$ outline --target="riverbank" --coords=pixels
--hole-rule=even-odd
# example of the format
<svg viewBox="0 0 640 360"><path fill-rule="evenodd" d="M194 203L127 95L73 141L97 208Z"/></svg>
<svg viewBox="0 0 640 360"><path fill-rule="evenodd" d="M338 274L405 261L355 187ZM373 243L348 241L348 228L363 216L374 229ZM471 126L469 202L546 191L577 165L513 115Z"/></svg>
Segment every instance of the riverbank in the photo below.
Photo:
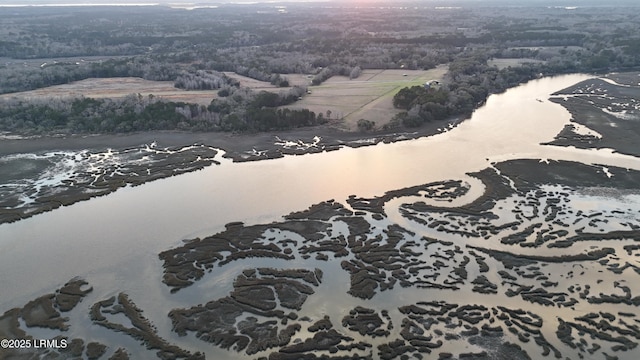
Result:
<svg viewBox="0 0 640 360"><path fill-rule="evenodd" d="M123 134L54 136L46 136L27 138L1 138L0 156L23 153L39 153L53 151L75 151L89 149L99 150L128 148L146 144L156 143L158 147L176 147L200 144L211 146L225 151L225 157L238 161L246 161L280 157L286 155L311 153L338 149L342 146L356 147L406 140L435 135L449 130L464 120L463 118L453 118L446 121L429 123L416 129L410 129L390 131L351 132L340 130L332 126L309 127L286 131L245 134L238 134L219 132L196 132L164 131Z"/></svg>
<svg viewBox="0 0 640 360"><path fill-rule="evenodd" d="M3 172L0 176L0 195L2 210L1 223L14 221L93 197L110 193L124 186L135 185L199 169L230 158L234 163L281 158L285 156L327 152L343 148L352 148L424 138L439 134L438 139L443 140L448 137L445 133L461 125L466 129L472 129L475 116L484 116L485 108L504 96L495 95L467 121L462 118L454 118L444 122L430 122L410 132L375 131L369 132L345 132L331 126L321 126L287 131L250 134L212 133L198 133L171 131L111 135L48 137L27 138L23 139L6 137L1 140L0 159L3 163ZM471 138L464 136L459 140L477 142L475 149L482 152L504 142L503 131L515 127L529 126L523 118L514 119L509 110L494 115L488 130ZM522 91L521 97L536 111L545 111L545 117L555 118L560 107L556 106L554 112L541 100L551 93L539 87L551 82L553 78L533 81L529 85L512 89L513 93ZM520 129L520 134L536 132L539 138L549 141L562 130L553 122L541 127L537 121L534 126ZM465 145L455 140L445 152L439 151L430 155L444 159L454 155ZM530 142L530 136L509 139L515 153L523 150L522 145ZM172 153L171 158L165 156L159 162L158 152ZM211 153L203 157L199 150L189 155L197 147ZM565 76L566 79L584 80L586 76ZM545 151L557 152L554 146L547 146ZM569 81L561 88L576 84ZM96 176L109 181L95 181ZM112 177L115 168L119 173ZM488 164L490 157L483 157ZM145 156L150 151L153 157ZM133 160L136 164L127 164Z"/></svg>
<svg viewBox="0 0 640 360"><path fill-rule="evenodd" d="M592 78L553 94L551 101L563 106L571 113L572 119L550 144L558 146L573 146L577 148L589 149L608 148L620 153L635 156L640 156L640 151L637 145L637 136L640 132L640 103L636 100L640 98L640 73L614 73L601 78Z"/></svg>
<svg viewBox="0 0 640 360"><path fill-rule="evenodd" d="M0 223L12 222L91 198L111 193L124 186L133 186L168 177L198 170L213 164L220 164L221 156L236 162L254 161L281 158L287 155L299 155L332 151L345 147L353 148L425 137L447 131L460 122L457 118L446 122L433 123L414 132L395 133L389 132L342 132L330 127L317 127L279 133L239 134L215 133L157 132L115 135L48 137L21 139L3 139L0 151L0 163L5 171L0 176Z"/></svg>
<svg viewBox="0 0 640 360"><path fill-rule="evenodd" d="M639 224L631 218L638 212L638 201L634 202L640 172L611 167L611 179L592 166L564 161L510 160L473 174L487 189L481 198L461 207L451 203L467 193L470 185L460 181L442 181L390 191L374 198L349 197L348 207L332 199L286 215L279 221L258 224L228 223L223 231L187 241L161 253L163 292L150 303L143 294L119 284L109 291L88 280L74 279L53 293L43 295L0 316L0 335L25 337L34 328L49 328L73 346L56 352L95 352L103 356L125 353L137 358L159 351L179 359L219 358L217 350L227 359L313 359L319 353L333 360L353 355L359 359L427 358L502 358L527 359L550 354L557 358L576 358L588 351L596 359L615 351L619 359L632 359L640 333L628 322L637 322L637 267L631 259L638 256ZM97 326L119 334L118 341L103 336L99 340L83 334L81 326ZM121 342L128 337L142 342L145 348ZM589 198L599 200L602 208L588 208ZM37 308L48 310L48 320L38 316ZM89 307L91 321L79 322ZM71 334L61 332L71 327Z"/></svg>
<svg viewBox="0 0 640 360"><path fill-rule="evenodd" d="M637 158L603 151L540 145L552 139L571 118L565 108L544 100L553 92L587 79L582 75L550 79L540 79L490 98L485 105L452 131L431 137L305 156L287 156L281 159L232 163L216 150L213 160L224 163L137 186L126 186L114 193L0 227L3 249L0 253L4 317L0 321L37 338L41 329L24 325L35 303L46 307L57 302L33 301L64 287L64 281L79 276L94 288L77 307L62 315L69 318L69 330L61 335L106 345L106 358L125 350L135 358L149 358L164 344L217 359L295 358L359 356L363 358L487 358L581 357L605 358L614 353L621 360L634 360L640 334L626 325L637 320L638 230L640 163ZM100 150L90 155L112 160L129 153L139 159L164 149L153 143L124 152Z"/></svg>

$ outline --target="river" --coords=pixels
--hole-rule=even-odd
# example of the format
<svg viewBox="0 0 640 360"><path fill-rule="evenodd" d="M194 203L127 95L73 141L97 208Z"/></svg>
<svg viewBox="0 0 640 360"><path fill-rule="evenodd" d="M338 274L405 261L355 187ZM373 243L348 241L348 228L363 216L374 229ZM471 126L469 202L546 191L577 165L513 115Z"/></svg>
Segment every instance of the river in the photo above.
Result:
<svg viewBox="0 0 640 360"><path fill-rule="evenodd" d="M85 279L94 287L94 292L82 303L84 307L121 291L126 292L155 324L160 334L171 341L189 344L189 340L172 335L166 313L172 308L181 306L192 296L207 294L206 298L190 300L194 304L228 292L237 270L235 265L229 265L216 282L197 285L171 296L167 287L161 283L162 266L157 253L180 245L182 240L206 236L222 230L225 224L234 221L243 221L247 224L265 223L280 220L283 215L304 209L312 204L331 199L344 203L350 194L364 197L379 196L390 190L447 179L462 180L470 185L471 191L464 199L470 201L482 194L484 189L480 181L465 174L489 167L492 163L512 159L540 159L569 160L592 164L600 164L640 170L640 159L614 153L609 150L583 150L570 147L543 146L539 144L552 140L569 120L570 115L563 107L547 100L552 93L586 79L588 75L567 75L536 80L491 97L470 118L451 130L428 138L301 156L293 156L257 162L236 163L220 158L222 164L210 166L202 170L119 190L112 194L67 206L14 223L0 225L0 311L21 306L40 295L51 292L76 275ZM285 266L284 261L256 260L254 266ZM318 313L331 310L317 298L313 301ZM348 286L348 276L336 281L336 287ZM107 331L93 328L90 332L98 337ZM68 334L81 336L86 329L73 330ZM207 354L218 356L225 353L212 350ZM318 267L327 268L327 263L318 263ZM350 297L344 292L339 298Z"/></svg>

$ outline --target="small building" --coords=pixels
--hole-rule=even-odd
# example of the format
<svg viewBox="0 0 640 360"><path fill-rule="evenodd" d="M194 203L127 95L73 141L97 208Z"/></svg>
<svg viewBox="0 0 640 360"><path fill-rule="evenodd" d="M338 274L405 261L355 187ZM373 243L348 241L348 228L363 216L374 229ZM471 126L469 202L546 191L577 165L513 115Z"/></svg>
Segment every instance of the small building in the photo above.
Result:
<svg viewBox="0 0 640 360"><path fill-rule="evenodd" d="M441 83L437 80L430 80L426 82L425 81L424 88L428 90L431 89L438 89Z"/></svg>

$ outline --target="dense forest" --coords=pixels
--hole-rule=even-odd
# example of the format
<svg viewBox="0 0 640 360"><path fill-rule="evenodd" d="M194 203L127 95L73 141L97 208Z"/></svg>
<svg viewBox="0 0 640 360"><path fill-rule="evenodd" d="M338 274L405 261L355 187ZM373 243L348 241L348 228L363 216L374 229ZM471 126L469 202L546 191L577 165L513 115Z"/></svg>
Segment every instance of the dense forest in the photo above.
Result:
<svg viewBox="0 0 640 360"><path fill-rule="evenodd" d="M449 74L437 90L405 89L393 101L402 112L393 124L412 126L458 114L467 114L484 102L489 95L542 75L581 72L623 71L640 68L640 12L635 8L598 6L572 8L540 6L495 7L472 4L460 7L404 6L394 1L393 6L356 7L315 4L259 5L222 5L216 8L188 10L160 6L142 7L123 7L8 8L0 14L0 93L20 92L90 78L127 77L173 81L176 87L188 90L217 89L220 96L207 107L131 97L123 100L91 100L87 99L21 102L4 101L1 112L0 131L28 133L65 132L120 132L157 129L177 129L211 131L260 131L318 124L325 121L321 116L278 108L306 95L306 89L290 88L287 74L309 74L313 87L336 75L358 78L364 69L428 69L440 64L449 64ZM225 70L283 87L284 93L273 96L248 91L224 75ZM531 61L518 66L499 68L491 64L492 59L517 58Z"/></svg>
<svg viewBox="0 0 640 360"><path fill-rule="evenodd" d="M502 92L509 88L535 78L545 73L550 74L558 73L544 64L524 64L520 66L499 69L487 65L480 54L478 58L460 58L453 61L450 66L448 76L453 80L442 86L438 85L433 87L415 86L403 89L394 96L393 103L394 107L405 110L397 115L389 126L397 126L401 124L408 127L417 127L426 122L446 119L452 116L463 115L469 115L475 108L484 103L489 94Z"/></svg>
<svg viewBox="0 0 640 360"><path fill-rule="evenodd" d="M290 103L302 93L303 89L295 87L279 94L263 91L258 93L236 88L226 97L212 101L210 106L160 100L151 95L145 96L133 94L122 99L93 99L89 98L32 100L27 102L6 102L0 109L0 128L12 133L33 134L54 133L59 134L82 133L122 133L136 131L165 130L212 131L267 131L317 125L327 122L322 115L306 110L277 109L276 107Z"/></svg>

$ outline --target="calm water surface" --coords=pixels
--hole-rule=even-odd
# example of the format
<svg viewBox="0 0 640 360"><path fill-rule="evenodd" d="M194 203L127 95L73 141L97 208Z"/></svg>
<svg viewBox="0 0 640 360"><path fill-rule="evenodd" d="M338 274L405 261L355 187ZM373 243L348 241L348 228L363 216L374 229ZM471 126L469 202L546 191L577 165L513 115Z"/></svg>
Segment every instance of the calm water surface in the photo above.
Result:
<svg viewBox="0 0 640 360"><path fill-rule="evenodd" d="M216 281L197 283L173 296L161 282L162 268L157 253L179 245L182 239L206 236L223 229L225 223L241 220L249 224L276 221L284 214L304 209L317 202L333 199L346 204L345 199L352 194L365 197L381 195L386 191L446 179L461 179L471 185L471 191L464 199L469 202L482 193L483 184L465 174L491 166L492 162L522 158L559 159L640 169L640 161L630 156L615 154L608 150L590 150L538 145L553 139L571 117L564 108L547 100L550 94L590 77L585 75L569 75L537 80L489 98L486 104L455 129L430 138L317 154L238 164L224 160L222 165L118 191L110 195L79 203L12 224L0 225L0 311L23 305L28 301L54 290L75 276L83 276L95 289L81 305L86 306L122 291L126 292L157 326L161 336L182 346L194 341L194 347L212 347L190 337L180 338L170 332L170 322L166 315L170 309L226 296L242 264L230 264L216 275ZM324 270L326 282L321 285L342 296L346 309L354 299L346 294L349 279L339 265L306 261L304 267L316 266ZM332 313L338 318L339 308L328 309L320 297L311 297L302 312ZM72 321L85 322L90 329L77 330L77 336L91 338L84 330L97 337L115 336L96 326L90 327L85 313ZM261 259L255 261L255 266L296 267L295 263ZM418 289L401 294L407 301L419 296ZM391 293L375 297L376 301L390 301ZM213 349L207 354L216 357L229 353ZM342 276L331 276L331 271L340 271ZM186 301L197 294L197 300Z"/></svg>

